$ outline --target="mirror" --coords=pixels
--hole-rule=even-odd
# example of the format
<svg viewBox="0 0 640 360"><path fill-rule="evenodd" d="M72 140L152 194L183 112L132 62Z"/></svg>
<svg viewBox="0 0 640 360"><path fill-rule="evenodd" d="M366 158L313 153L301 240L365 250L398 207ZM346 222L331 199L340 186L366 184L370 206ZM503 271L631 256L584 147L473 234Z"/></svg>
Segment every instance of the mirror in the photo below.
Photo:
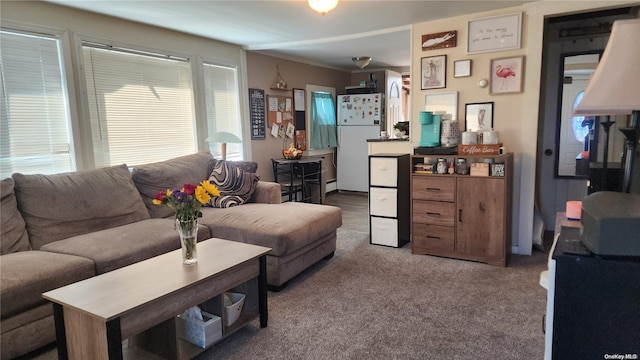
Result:
<svg viewBox="0 0 640 360"><path fill-rule="evenodd" d="M563 75L561 83L561 95L558 106L558 115L559 123L557 129L556 173L557 177L577 177L584 178L588 177L589 157L597 153L598 122L596 117L572 116L573 110L580 101L588 84L591 75L595 70L598 64L600 56L600 52L569 54L563 54Z"/></svg>

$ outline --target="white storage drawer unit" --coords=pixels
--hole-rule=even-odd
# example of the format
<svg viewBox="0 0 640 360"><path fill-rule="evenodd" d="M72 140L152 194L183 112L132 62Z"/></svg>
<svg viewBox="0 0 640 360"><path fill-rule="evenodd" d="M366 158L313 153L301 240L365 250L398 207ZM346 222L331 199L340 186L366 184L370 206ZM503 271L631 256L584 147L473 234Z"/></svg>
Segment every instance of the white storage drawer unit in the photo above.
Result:
<svg viewBox="0 0 640 360"><path fill-rule="evenodd" d="M397 188L383 188L371 187L369 190L369 203L370 215L377 216L391 217L396 218L397 216Z"/></svg>
<svg viewBox="0 0 640 360"><path fill-rule="evenodd" d="M410 154L375 154L369 156L369 196L370 244L382 245L394 247L401 247L410 241Z"/></svg>

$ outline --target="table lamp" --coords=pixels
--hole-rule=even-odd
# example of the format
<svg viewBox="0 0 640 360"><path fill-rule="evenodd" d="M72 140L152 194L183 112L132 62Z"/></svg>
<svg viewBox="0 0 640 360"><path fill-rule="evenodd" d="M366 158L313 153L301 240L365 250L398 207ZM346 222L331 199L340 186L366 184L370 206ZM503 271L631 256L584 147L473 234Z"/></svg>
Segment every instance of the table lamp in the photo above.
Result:
<svg viewBox="0 0 640 360"><path fill-rule="evenodd" d="M221 143L221 152L222 160L226 160L226 155L227 143L242 143L242 140L233 134L228 132L221 131L215 133L211 136L206 139L207 142L212 143Z"/></svg>
<svg viewBox="0 0 640 360"><path fill-rule="evenodd" d="M630 192L634 173L634 162L640 136L640 43L638 36L640 32L640 19L631 19L629 20L618 20L613 23L611 35L604 51L602 58L589 82L582 99L573 112L573 116L626 115L631 114L631 128L620 128L625 137L623 160L623 192Z"/></svg>

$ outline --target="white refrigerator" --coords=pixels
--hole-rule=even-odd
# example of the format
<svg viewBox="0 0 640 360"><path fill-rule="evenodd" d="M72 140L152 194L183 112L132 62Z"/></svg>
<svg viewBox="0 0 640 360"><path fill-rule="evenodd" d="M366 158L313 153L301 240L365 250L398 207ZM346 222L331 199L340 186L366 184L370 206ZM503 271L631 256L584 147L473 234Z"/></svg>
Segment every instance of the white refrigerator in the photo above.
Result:
<svg viewBox="0 0 640 360"><path fill-rule="evenodd" d="M379 92L372 94L361 94L339 95L337 99L337 120L338 138L337 161L337 189L342 190L364 192L368 192L368 146L367 139L379 139L384 110L383 97Z"/></svg>

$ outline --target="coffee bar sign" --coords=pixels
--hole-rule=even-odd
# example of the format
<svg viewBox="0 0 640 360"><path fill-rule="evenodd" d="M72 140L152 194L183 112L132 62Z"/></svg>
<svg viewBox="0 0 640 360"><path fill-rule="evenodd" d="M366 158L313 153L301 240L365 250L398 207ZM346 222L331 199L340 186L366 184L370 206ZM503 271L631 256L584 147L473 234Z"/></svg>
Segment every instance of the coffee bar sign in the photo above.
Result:
<svg viewBox="0 0 640 360"><path fill-rule="evenodd" d="M508 14L478 19L470 20L468 22L467 54L519 49L520 49L522 17L522 13Z"/></svg>
<svg viewBox="0 0 640 360"><path fill-rule="evenodd" d="M500 150L503 144L484 144L464 145L460 144L458 147L458 154L465 155L502 155Z"/></svg>

